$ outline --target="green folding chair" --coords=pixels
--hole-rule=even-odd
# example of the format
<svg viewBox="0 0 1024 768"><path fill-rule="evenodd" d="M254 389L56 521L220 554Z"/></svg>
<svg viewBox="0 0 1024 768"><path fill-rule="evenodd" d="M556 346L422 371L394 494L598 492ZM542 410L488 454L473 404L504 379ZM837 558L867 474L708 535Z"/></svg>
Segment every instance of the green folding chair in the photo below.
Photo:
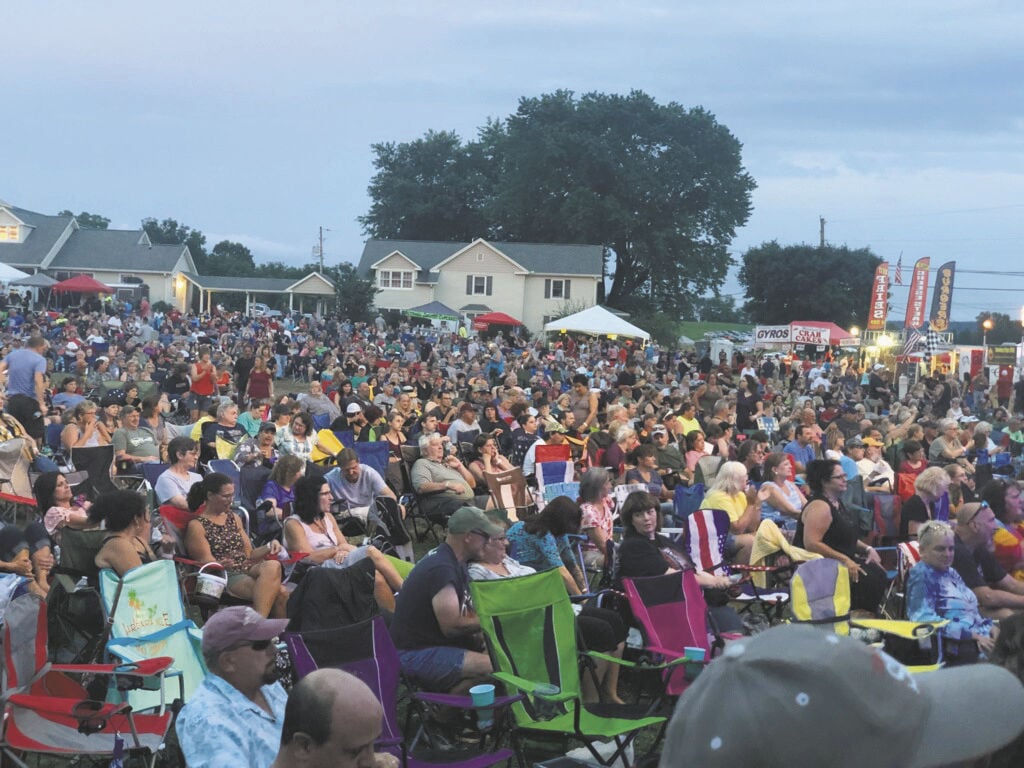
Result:
<svg viewBox="0 0 1024 768"><path fill-rule="evenodd" d="M525 765L524 739L546 740L575 738L582 741L598 764L611 765L624 756L639 731L650 726L661 726L652 753L661 739L667 718L627 705L583 705L580 692L579 655L577 651L575 617L560 574L555 570L516 578L472 582L471 587L472 599L490 650L495 679L507 686L509 693L522 692L527 698L511 706L514 720L512 740L520 765ZM596 652L586 652L587 656L633 667L638 665ZM614 750L598 750L598 742L609 741L614 745Z"/></svg>

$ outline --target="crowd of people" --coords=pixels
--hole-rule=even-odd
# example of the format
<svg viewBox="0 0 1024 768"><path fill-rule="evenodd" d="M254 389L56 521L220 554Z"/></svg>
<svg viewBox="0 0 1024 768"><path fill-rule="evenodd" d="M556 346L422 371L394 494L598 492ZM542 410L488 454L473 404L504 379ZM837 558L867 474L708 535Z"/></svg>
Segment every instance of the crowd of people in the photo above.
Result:
<svg viewBox="0 0 1024 768"><path fill-rule="evenodd" d="M653 575L694 568L683 549L660 529L676 519L678 488L700 493L699 507L726 511L731 529L725 552L732 563L748 563L758 528L767 520L797 547L840 561L850 574L853 608L867 615L880 611L887 575L847 491L856 482L870 503L895 503L903 514L897 538L919 542L921 557L908 582L907 617L920 621L943 619L953 661L965 663L999 654L1000 623L1024 608L1024 506L1016 476L1024 443L1023 397L984 378L936 371L898 393L887 365L830 349L800 358L755 352L711 356L618 340L531 340L524 334L488 338L385 321L357 323L306 315L254 319L230 312L201 317L147 307L144 314L106 311L35 314L10 310L0 363L6 382L2 429L25 440L25 457L39 475L34 487L41 523L0 529L0 570L25 576L27 588L45 595L62 528L102 526L110 533L95 562L120 574L169 553L174 545L137 492L124 490L78 499L60 469L75 449L113 445L115 475L135 478L146 463L168 465L153 486L157 503L191 513L182 544L190 558L227 568L227 593L250 603L268 637L229 632L229 641L211 640L209 697L243 695L262 724L261 766L273 759L266 722L285 723L283 692L265 689L262 654L288 614L290 587L281 551L306 553L308 566L331 569L373 563L375 601L388 615L404 674L430 690L459 693L488 678L493 670L468 598L468 580L512 577L537 570L558 570L572 596L589 591L588 570L605 567L616 523L624 528L617 556L620 577ZM487 476L516 468L535 488L540 447L564 448L580 494L550 500L538 514L522 521L495 503ZM621 657L628 628L619 614L588 604L578 614L578 630L584 647ZM382 550L411 561L414 552L402 521L411 495L424 515L445 528L444 539L403 577ZM237 511L240 481L209 468L210 461L227 457L261 476L249 525ZM619 703L618 666L604 665L584 697L589 702ZM206 765L208 724L187 704L181 724L195 739L195 765ZM354 547L343 533L344 522L353 516L386 532L384 539ZM387 465L377 469L361 460L359 443L384 443ZM727 604L711 608L722 630L744 629ZM698 573L704 590L727 590L728 578ZM625 483L634 490L616 504L615 487ZM581 557L568 538L585 536Z"/></svg>

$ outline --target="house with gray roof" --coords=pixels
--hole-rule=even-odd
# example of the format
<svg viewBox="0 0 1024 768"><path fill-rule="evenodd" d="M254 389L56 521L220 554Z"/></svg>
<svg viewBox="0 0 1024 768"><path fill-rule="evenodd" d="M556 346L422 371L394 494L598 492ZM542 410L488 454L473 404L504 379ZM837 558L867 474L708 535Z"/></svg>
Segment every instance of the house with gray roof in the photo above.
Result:
<svg viewBox="0 0 1024 768"><path fill-rule="evenodd" d="M53 216L29 211L0 201L0 261L29 273L44 272L59 281L82 273L114 288L146 285L151 302L164 301L182 310L189 305L191 285L181 275L197 271L187 246L153 244L144 230L82 230L74 216Z"/></svg>
<svg viewBox="0 0 1024 768"><path fill-rule="evenodd" d="M478 239L468 243L384 240L370 240L365 244L358 268L359 274L372 280L380 290L375 302L378 308L403 310L438 301L470 318L493 311L502 312L522 321L532 332L539 332L552 317L570 308L576 311L595 305L603 272L603 247L598 245L507 243Z"/></svg>

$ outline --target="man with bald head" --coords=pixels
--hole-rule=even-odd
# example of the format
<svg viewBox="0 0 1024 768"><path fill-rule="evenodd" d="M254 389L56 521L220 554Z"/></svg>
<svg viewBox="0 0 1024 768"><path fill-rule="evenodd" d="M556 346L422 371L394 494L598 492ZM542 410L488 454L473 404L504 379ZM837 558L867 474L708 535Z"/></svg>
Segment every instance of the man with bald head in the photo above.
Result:
<svg viewBox="0 0 1024 768"><path fill-rule="evenodd" d="M304 678L293 688L286 705L280 750L270 768L397 768L399 759L389 754L377 754L373 749L382 732L383 708L371 689L359 679L341 670L328 668L315 671Z"/></svg>

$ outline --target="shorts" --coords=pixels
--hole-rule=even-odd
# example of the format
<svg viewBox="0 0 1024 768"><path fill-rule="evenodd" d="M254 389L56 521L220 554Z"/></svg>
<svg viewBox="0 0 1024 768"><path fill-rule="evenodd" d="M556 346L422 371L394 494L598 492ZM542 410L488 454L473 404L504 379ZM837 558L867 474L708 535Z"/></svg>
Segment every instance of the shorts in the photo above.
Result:
<svg viewBox="0 0 1024 768"><path fill-rule="evenodd" d="M466 653L465 649L448 646L440 646L398 651L402 671L422 687L435 692L449 692L463 679L462 671Z"/></svg>
<svg viewBox="0 0 1024 768"><path fill-rule="evenodd" d="M332 559L327 560L322 563L322 567L338 569L344 569L354 565L366 559L368 555L368 545L362 545L349 552L342 562L338 563Z"/></svg>
<svg viewBox="0 0 1024 768"><path fill-rule="evenodd" d="M207 396L199 395L191 392L183 399L190 409L201 412L207 411L211 406L215 399L213 395Z"/></svg>

